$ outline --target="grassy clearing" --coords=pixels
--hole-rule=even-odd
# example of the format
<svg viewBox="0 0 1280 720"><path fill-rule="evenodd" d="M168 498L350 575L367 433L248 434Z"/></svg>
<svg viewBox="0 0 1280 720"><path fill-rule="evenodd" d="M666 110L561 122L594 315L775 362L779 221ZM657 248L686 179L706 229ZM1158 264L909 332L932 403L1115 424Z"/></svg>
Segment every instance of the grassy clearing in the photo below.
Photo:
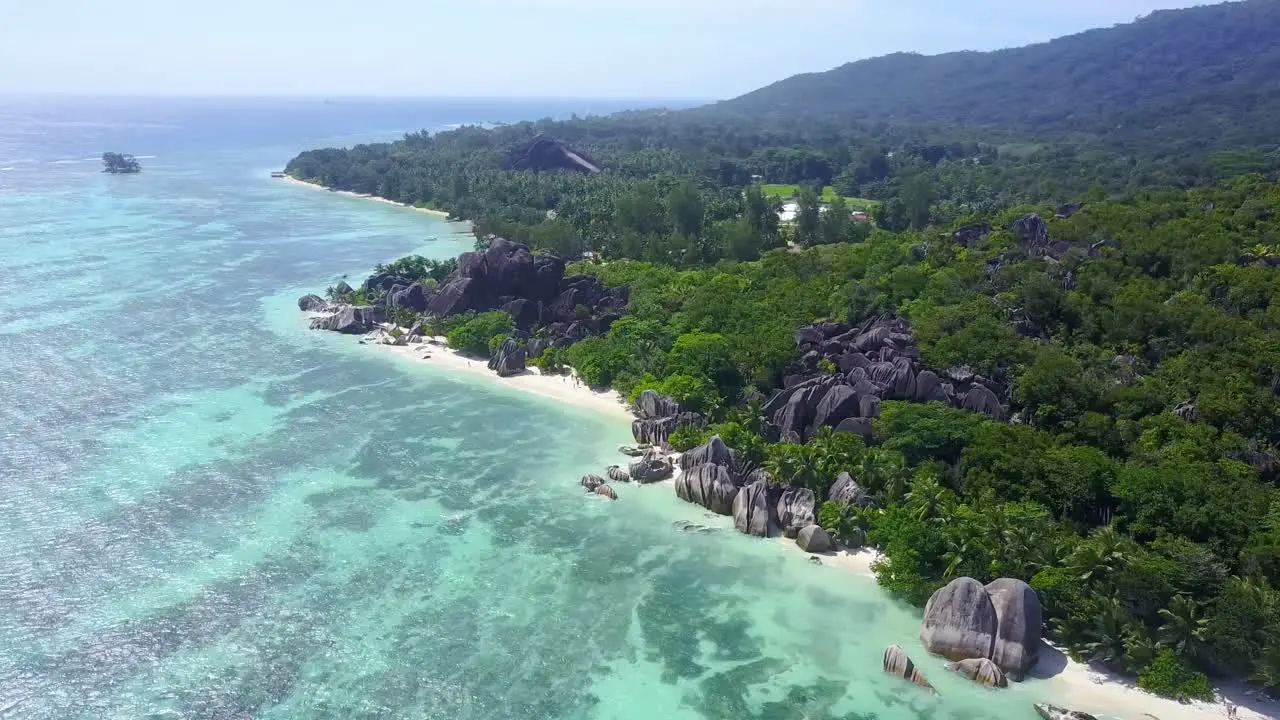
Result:
<svg viewBox="0 0 1280 720"><path fill-rule="evenodd" d="M777 184L763 184L761 187L766 195L783 199L789 199L795 197L799 191L799 185ZM879 205L878 201L869 199L845 196L845 200L853 208L860 207L870 209ZM826 203L833 202L837 196L833 186L825 186L819 201Z"/></svg>

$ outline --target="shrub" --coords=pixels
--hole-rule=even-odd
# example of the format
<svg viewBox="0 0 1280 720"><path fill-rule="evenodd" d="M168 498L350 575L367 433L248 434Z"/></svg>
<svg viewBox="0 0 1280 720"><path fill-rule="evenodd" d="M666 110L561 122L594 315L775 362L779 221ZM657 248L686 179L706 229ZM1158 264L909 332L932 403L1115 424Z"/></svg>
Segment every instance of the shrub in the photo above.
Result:
<svg viewBox="0 0 1280 720"><path fill-rule="evenodd" d="M674 449L681 452L686 451L703 444L709 440L711 434L708 430L689 427L683 427L672 432L668 439L668 443Z"/></svg>
<svg viewBox="0 0 1280 720"><path fill-rule="evenodd" d="M1166 649L1160 651L1151 665L1141 672L1138 679L1139 687L1156 694L1183 702L1191 700L1213 700L1214 694L1207 678L1204 674L1193 669L1170 650Z"/></svg>
<svg viewBox="0 0 1280 720"><path fill-rule="evenodd" d="M500 333L495 335L489 340L488 347L488 352L490 357L495 356L499 348L505 341L510 336L505 333Z"/></svg>
<svg viewBox="0 0 1280 720"><path fill-rule="evenodd" d="M841 524L844 508L842 504L831 500L822 503L819 509L818 518L818 524L823 528L830 531L838 532Z"/></svg>
<svg viewBox="0 0 1280 720"><path fill-rule="evenodd" d="M526 364L540 369L544 374L562 375L568 371L567 356L565 349L560 347L547 347L538 358L529 358Z"/></svg>
<svg viewBox="0 0 1280 720"><path fill-rule="evenodd" d="M506 312L494 311L476 315L452 327L447 333L448 344L462 353L478 357L485 356L495 335L501 335L505 338L513 329L512 319Z"/></svg>

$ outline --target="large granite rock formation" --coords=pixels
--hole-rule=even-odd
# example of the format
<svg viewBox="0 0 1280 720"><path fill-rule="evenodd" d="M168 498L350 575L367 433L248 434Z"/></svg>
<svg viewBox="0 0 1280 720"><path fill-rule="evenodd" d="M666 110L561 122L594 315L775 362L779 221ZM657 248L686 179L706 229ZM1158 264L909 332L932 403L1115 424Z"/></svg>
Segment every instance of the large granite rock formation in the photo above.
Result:
<svg viewBox="0 0 1280 720"><path fill-rule="evenodd" d="M965 577L955 579L932 595L926 606L920 635L927 651L954 660L977 658L990 658L994 645L998 622L994 607L983 585L974 579Z"/></svg>
<svg viewBox="0 0 1280 720"><path fill-rule="evenodd" d="M741 532L759 537L769 537L777 524L775 507L771 497L771 487L767 479L761 478L753 481L741 488L735 496L732 508L735 528Z"/></svg>
<svg viewBox="0 0 1280 720"><path fill-rule="evenodd" d="M901 318L876 317L856 329L841 323L819 323L798 328L794 334L801 360L785 369L782 389L774 393L764 404L764 411L776 429L776 438L793 442L805 442L821 428L828 427L870 438L872 421L879 415L881 400L936 401L1003 420L1008 416L1004 403L1010 395L1006 385L970 372L957 378L919 367L919 351L909 324ZM823 370L824 359L836 367L835 373Z"/></svg>
<svg viewBox="0 0 1280 720"><path fill-rule="evenodd" d="M593 163L558 140L539 134L520 152L516 154L508 166L510 170L531 171L544 171L560 169L589 174L594 174L601 171L600 167Z"/></svg>
<svg viewBox="0 0 1280 720"><path fill-rule="evenodd" d="M841 472L829 489L827 495L827 500L857 507L869 507L875 505L875 501L853 478L848 472Z"/></svg>
<svg viewBox="0 0 1280 720"><path fill-rule="evenodd" d="M630 464L626 472L629 477L639 483L644 484L662 481L671 477L674 472L674 465L665 457L660 456L656 457L644 457Z"/></svg>
<svg viewBox="0 0 1280 720"><path fill-rule="evenodd" d="M677 496L686 501L700 505L718 514L730 516L733 512L733 504L739 489L727 467L715 464L703 464L682 471L675 481L675 488Z"/></svg>
<svg viewBox="0 0 1280 720"><path fill-rule="evenodd" d="M887 673L907 680L923 688L933 691L933 687L916 668L913 662L901 647L897 645L890 645L885 651L883 658L883 670Z"/></svg>
<svg viewBox="0 0 1280 720"><path fill-rule="evenodd" d="M508 337L501 344L488 362L489 369L494 370L501 377L508 377L526 372L526 360L525 349L519 345L514 338Z"/></svg>
<svg viewBox="0 0 1280 720"><path fill-rule="evenodd" d="M687 470L700 465L709 464L718 465L728 468L736 467L736 454L717 435L713 437L704 444L691 449L681 455L678 462L681 469Z"/></svg>
<svg viewBox="0 0 1280 720"><path fill-rule="evenodd" d="M401 308L421 312L427 309L427 299L424 287L419 283L414 282L405 288L395 290L388 295L388 304L394 308Z"/></svg>
<svg viewBox="0 0 1280 720"><path fill-rule="evenodd" d="M990 658L1013 679L1020 680L1035 663L1041 643L1043 619L1041 605L1035 592L1026 582L1017 579L1001 578L986 585L985 589L995 610L997 621L997 631L994 646Z"/></svg>
<svg viewBox="0 0 1280 720"><path fill-rule="evenodd" d="M370 332L380 323L385 321L385 312L381 307L373 306L353 306L347 305L339 308L332 314L327 316L313 318L310 324L310 329L328 330L351 334L364 334Z"/></svg>
<svg viewBox="0 0 1280 720"><path fill-rule="evenodd" d="M313 294L308 294L299 298L298 305L300 310L306 312L322 312L328 309L328 303L322 298Z"/></svg>
<svg viewBox="0 0 1280 720"><path fill-rule="evenodd" d="M1034 665L1040 644L1042 628L1042 611L1037 597L1032 589L1022 580L1001 578L985 586L968 577L956 579L934 593L927 603L920 637L929 651L952 660L989 659L1011 678L1018 680Z"/></svg>
<svg viewBox="0 0 1280 720"><path fill-rule="evenodd" d="M1079 711L1075 711L1048 704L1035 704L1034 708L1043 720L1098 720L1095 716Z"/></svg>
<svg viewBox="0 0 1280 720"><path fill-rule="evenodd" d="M788 487L782 491L776 506L776 515L778 523L787 537L796 537L801 529L816 522L816 497L812 491L806 488Z"/></svg>

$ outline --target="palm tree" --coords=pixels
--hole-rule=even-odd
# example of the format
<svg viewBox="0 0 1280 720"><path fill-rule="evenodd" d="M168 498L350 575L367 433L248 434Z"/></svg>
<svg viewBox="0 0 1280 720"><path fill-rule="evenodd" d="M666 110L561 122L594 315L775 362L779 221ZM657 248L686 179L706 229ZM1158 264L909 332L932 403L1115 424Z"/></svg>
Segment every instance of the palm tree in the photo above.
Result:
<svg viewBox="0 0 1280 720"><path fill-rule="evenodd" d="M1273 644L1265 649L1254 665L1255 671L1249 679L1271 689L1280 688L1280 645Z"/></svg>
<svg viewBox="0 0 1280 720"><path fill-rule="evenodd" d="M947 490L938 481L936 477L930 474L926 474L915 479L906 495L906 501L912 508L912 514L918 522L937 517L947 503Z"/></svg>
<svg viewBox="0 0 1280 720"><path fill-rule="evenodd" d="M1155 658L1159 650L1159 645L1145 626L1137 625L1127 632L1125 638L1125 658L1126 669L1130 672L1136 673L1148 667Z"/></svg>
<svg viewBox="0 0 1280 720"><path fill-rule="evenodd" d="M1081 580L1088 582L1099 581L1110 575L1127 561L1127 539L1116 532L1112 525L1097 530L1090 539L1078 546L1069 561L1069 566Z"/></svg>
<svg viewBox="0 0 1280 720"><path fill-rule="evenodd" d="M1112 597L1101 602L1096 614L1085 633L1087 640L1082 647L1088 658L1116 668L1123 665L1127 650L1126 641L1129 630L1130 617L1117 598Z"/></svg>
<svg viewBox="0 0 1280 720"><path fill-rule="evenodd" d="M1173 598L1168 609L1160 609L1159 614L1165 621L1159 630L1159 640L1161 645L1168 648L1181 657L1193 658L1198 655L1206 639L1208 628L1208 619L1201 617L1199 605L1189 595L1179 594Z"/></svg>

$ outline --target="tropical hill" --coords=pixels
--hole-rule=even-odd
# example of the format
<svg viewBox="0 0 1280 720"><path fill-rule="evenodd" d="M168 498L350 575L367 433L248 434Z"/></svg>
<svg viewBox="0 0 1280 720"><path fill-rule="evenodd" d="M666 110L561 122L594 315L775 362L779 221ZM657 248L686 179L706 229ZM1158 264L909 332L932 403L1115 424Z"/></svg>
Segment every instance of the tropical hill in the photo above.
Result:
<svg viewBox="0 0 1280 720"><path fill-rule="evenodd" d="M1182 10L1159 11L1130 24L1093 30L1035 45L992 52L958 52L932 56L902 53L850 63L826 72L799 75L699 111L755 116L786 115L803 118L841 117L852 121L955 125L996 128L1047 137L1077 133L1144 144L1161 143L1208 145L1276 145L1276 121L1280 116L1280 2L1251 0Z"/></svg>

